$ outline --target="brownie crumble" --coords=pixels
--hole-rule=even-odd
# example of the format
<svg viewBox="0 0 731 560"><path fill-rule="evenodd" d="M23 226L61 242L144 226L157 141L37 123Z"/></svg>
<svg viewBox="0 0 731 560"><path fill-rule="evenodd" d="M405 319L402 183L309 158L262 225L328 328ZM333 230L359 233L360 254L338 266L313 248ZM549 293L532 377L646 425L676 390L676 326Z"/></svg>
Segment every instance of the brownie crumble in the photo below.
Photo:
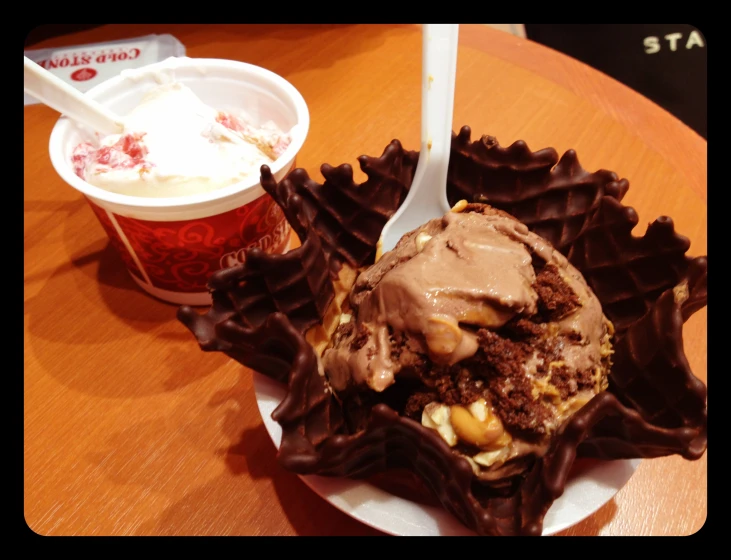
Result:
<svg viewBox="0 0 731 560"><path fill-rule="evenodd" d="M533 347L527 342L515 341L502 337L496 333L485 329L479 329L477 332L480 349L475 357L479 361L483 362L497 372L499 376L508 378L523 377L523 365L533 353Z"/></svg>
<svg viewBox="0 0 731 560"><path fill-rule="evenodd" d="M551 412L543 402L534 399L532 393L532 385L529 379L525 377L520 377L508 379L501 377L489 379L489 384L492 395L492 405L503 423L513 435L521 435L528 440L533 439L546 433L544 424L551 416Z"/></svg>
<svg viewBox="0 0 731 560"><path fill-rule="evenodd" d="M565 401L568 397L576 395L581 390L594 388L595 383L592 370L585 370L577 372L573 372L566 366L552 367L550 381L558 390L561 398Z"/></svg>
<svg viewBox="0 0 731 560"><path fill-rule="evenodd" d="M404 415L413 419L421 423L421 417L423 410L427 404L438 400L438 396L436 392L424 391L420 391L410 395L406 403L403 413Z"/></svg>
<svg viewBox="0 0 731 560"><path fill-rule="evenodd" d="M337 345L341 340L345 339L351 335L355 327L355 322L356 321L352 320L345 323L340 323L333 333L333 345Z"/></svg>
<svg viewBox="0 0 731 560"><path fill-rule="evenodd" d="M536 342L535 345L539 361L536 367L536 376L540 378L548 374L550 363L558 361L561 359L561 350L562 342L560 338L548 338Z"/></svg>
<svg viewBox="0 0 731 560"><path fill-rule="evenodd" d="M559 366L551 369L551 373L550 382L559 392L561 399L564 400L571 396L575 395L578 391L577 383L572 377L570 369L566 366Z"/></svg>
<svg viewBox="0 0 731 560"><path fill-rule="evenodd" d="M475 378L472 372L461 364L453 366L433 366L429 372L424 372L422 380L425 385L436 392L439 401L449 406L454 405L468 405L482 397L484 391L483 382Z"/></svg>
<svg viewBox="0 0 731 560"><path fill-rule="evenodd" d="M370 330L365 324L361 323L358 326L356 333L351 343L350 348L353 353L361 349L367 342L370 335Z"/></svg>
<svg viewBox="0 0 731 560"><path fill-rule="evenodd" d="M486 389L485 382L475 376L474 372L460 364L453 366L434 366L422 369L420 375L423 390L417 390L407 400L403 414L420 421L423 408L431 402L439 402L448 406L457 405L467 406L486 396Z"/></svg>
<svg viewBox="0 0 731 560"><path fill-rule="evenodd" d="M484 375L491 393L491 403L496 413L511 433L520 433L528 438L545 433L544 423L550 416L550 412L546 405L533 397L533 387L530 379L526 377L523 367L534 351L534 346L531 342L510 340L486 329L479 329L477 333L480 348L473 359L485 365L479 371Z"/></svg>
<svg viewBox="0 0 731 560"><path fill-rule="evenodd" d="M582 336L579 332L575 331L570 331L570 332L563 334L564 337L571 342L575 342L579 343L583 341L583 337Z"/></svg>
<svg viewBox="0 0 731 560"><path fill-rule="evenodd" d="M391 360L395 362L399 362L403 351L403 348L406 343L406 338L403 333L399 332L395 332L393 328L389 325L387 325L389 335L389 339L391 347L391 351L390 356Z"/></svg>
<svg viewBox="0 0 731 560"><path fill-rule="evenodd" d="M513 318L498 331L500 335L512 340L538 338L542 337L546 332L546 325L535 322L532 319L540 320L540 317L534 315L530 318L521 317Z"/></svg>
<svg viewBox="0 0 731 560"><path fill-rule="evenodd" d="M534 288L539 297L538 307L540 313L550 321L555 321L564 317L580 306L579 298L562 278L556 266L551 264L547 264L537 273Z"/></svg>

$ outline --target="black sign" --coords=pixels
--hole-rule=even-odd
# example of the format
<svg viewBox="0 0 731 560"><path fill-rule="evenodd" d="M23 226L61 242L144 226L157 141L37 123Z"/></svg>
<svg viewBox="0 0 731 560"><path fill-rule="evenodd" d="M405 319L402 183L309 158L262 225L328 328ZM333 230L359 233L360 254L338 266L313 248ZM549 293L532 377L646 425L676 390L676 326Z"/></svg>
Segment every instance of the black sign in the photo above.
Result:
<svg viewBox="0 0 731 560"><path fill-rule="evenodd" d="M525 24L527 37L579 60L609 75L647 97L670 112L707 139L707 56L706 39L697 27L687 24Z"/></svg>

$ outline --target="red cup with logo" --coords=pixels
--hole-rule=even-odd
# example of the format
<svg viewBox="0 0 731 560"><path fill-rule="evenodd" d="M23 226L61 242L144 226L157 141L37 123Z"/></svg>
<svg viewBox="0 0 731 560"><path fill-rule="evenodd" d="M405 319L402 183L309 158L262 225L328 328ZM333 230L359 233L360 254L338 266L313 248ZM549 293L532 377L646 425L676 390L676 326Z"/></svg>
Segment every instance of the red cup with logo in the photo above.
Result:
<svg viewBox="0 0 731 560"><path fill-rule="evenodd" d="M243 262L245 248L256 247L275 253L287 251L291 230L281 210L261 187L258 173L247 180L207 192L195 192L195 185L186 187L186 193L180 196L135 196L108 191L86 182L75 173L71 155L80 143L95 141L91 132L65 117L61 117L52 131L49 146L51 160L57 172L70 185L83 194L136 283L151 295L175 304L206 305L211 301L205 284L214 272ZM279 129L290 132L291 141L282 154L269 166L276 179L281 180L292 168L309 130L309 111L301 94L285 79L265 69L238 61L213 59L171 58L162 62L122 73L85 93L120 115L128 114L139 102L145 93L159 83L161 74L187 85L206 105L233 115L242 110L259 122L272 121Z"/></svg>

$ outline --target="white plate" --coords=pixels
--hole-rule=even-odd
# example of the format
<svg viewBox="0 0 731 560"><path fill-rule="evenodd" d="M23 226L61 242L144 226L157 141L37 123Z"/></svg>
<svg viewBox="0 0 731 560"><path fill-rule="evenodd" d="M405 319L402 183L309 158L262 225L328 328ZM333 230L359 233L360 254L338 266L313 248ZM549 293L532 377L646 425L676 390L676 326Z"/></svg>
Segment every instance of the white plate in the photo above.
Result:
<svg viewBox="0 0 731 560"><path fill-rule="evenodd" d="M474 534L444 509L418 504L386 492L366 482L347 479L307 475L300 478L319 495L350 516L368 525L391 535L410 536L453 536ZM625 485L640 463L639 459L605 462L598 462L567 482L563 495L555 501L545 516L543 535L551 535L578 523L596 511L614 496L618 490ZM271 419L271 414L285 396L285 387L258 373L254 373L254 387L258 406L266 428L275 445L279 447L282 433L280 425Z"/></svg>

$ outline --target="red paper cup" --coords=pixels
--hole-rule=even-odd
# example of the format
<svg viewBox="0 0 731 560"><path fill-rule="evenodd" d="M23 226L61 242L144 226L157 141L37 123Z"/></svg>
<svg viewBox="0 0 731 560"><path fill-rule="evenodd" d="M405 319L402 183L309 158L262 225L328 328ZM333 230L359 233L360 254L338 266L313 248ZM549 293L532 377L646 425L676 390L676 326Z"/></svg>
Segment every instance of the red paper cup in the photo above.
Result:
<svg viewBox="0 0 731 560"><path fill-rule="evenodd" d="M244 248L259 247L270 252L285 252L288 247L290 229L280 209L261 187L258 177L210 192L176 197L154 198L124 195L107 191L85 182L74 173L71 163L71 152L80 142L92 140L90 132L63 116L52 130L49 147L50 157L55 169L66 182L84 195L133 278L145 291L163 300L177 304L206 305L212 301L205 285L213 272L243 262ZM262 122L271 120L283 130L291 130L292 140L286 151L270 167L276 179L281 180L294 166L296 156L303 144L309 128L309 110L300 93L285 79L265 69L237 61L213 59L172 58L156 64L128 71L93 88L86 94L123 116L135 107L145 92L159 82L161 76L178 80L188 86L206 103L216 109L235 113L243 109L254 119Z"/></svg>

